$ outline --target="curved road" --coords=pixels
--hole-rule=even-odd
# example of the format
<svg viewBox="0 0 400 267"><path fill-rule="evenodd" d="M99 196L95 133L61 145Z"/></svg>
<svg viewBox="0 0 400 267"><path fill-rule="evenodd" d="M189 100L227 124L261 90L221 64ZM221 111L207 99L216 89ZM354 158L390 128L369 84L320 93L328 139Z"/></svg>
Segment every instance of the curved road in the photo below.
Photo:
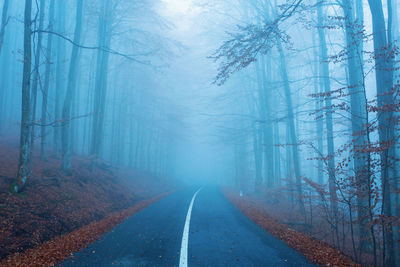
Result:
<svg viewBox="0 0 400 267"><path fill-rule="evenodd" d="M298 252L288 247L281 241L272 236L260 228L241 213L225 198L217 187L205 187L200 190L196 188L187 189L173 194L135 214L106 234L99 240L82 250L76 253L69 259L62 263L61 266L313 266ZM185 224L188 231L184 232ZM185 257L187 252L187 262Z"/></svg>

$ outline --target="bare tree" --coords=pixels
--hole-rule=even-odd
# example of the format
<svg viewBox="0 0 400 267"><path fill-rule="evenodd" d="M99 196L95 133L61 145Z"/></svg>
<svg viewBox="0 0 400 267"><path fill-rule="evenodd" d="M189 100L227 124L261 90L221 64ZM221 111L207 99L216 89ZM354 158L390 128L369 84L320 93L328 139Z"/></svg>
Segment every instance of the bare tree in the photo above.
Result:
<svg viewBox="0 0 400 267"><path fill-rule="evenodd" d="M4 0L2 12L2 16L0 30L0 55L1 53L4 41L5 32L6 28L7 25L9 20L8 16L9 0Z"/></svg>
<svg viewBox="0 0 400 267"><path fill-rule="evenodd" d="M62 129L62 169L68 173L71 169L71 131L70 127L71 119L71 112L72 102L75 95L77 75L77 66L79 58L78 57L79 46L74 45L71 52L71 58L69 67L68 78L68 82L67 89L62 112L62 117L64 121ZM82 27L83 0L77 0L76 13L76 21L74 34L74 38L73 42L76 44L80 43Z"/></svg>
<svg viewBox="0 0 400 267"><path fill-rule="evenodd" d="M32 32L31 25L31 18L32 0L25 0L24 25L24 58L23 69L22 92L22 114L21 121L20 144L18 171L17 175L16 182L13 187L15 192L20 192L23 188L25 184L29 174L28 166L30 151L30 118L31 120L30 111L30 90L31 68L32 55L31 46L31 36Z"/></svg>

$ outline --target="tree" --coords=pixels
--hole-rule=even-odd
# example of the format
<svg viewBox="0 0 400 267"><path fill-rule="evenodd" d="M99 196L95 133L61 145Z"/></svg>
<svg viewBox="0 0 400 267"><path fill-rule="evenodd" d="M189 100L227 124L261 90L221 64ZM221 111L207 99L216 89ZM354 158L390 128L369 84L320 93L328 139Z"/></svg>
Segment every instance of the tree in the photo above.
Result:
<svg viewBox="0 0 400 267"><path fill-rule="evenodd" d="M70 62L68 76L68 82L62 113L63 122L62 129L62 169L67 172L70 172L71 168L71 131L70 127L71 119L71 107L75 94L77 75L77 70L79 46L78 45L73 45ZM80 43L82 27L83 0L77 0L76 13L76 21L74 33L74 37L73 42L76 44Z"/></svg>
<svg viewBox="0 0 400 267"><path fill-rule="evenodd" d="M296 133L295 123L291 95L291 91L290 87L286 60L280 40L278 40L278 49L280 61L280 69L281 75L283 82L283 86L286 104L287 114L287 127L289 136L290 144L286 144L291 147L292 158L295 176L296 181L295 185L297 193L298 203L301 210L304 210L304 204L302 198L302 178L300 168L299 156L298 149L298 141Z"/></svg>
<svg viewBox="0 0 400 267"><path fill-rule="evenodd" d="M1 53L4 41L5 32L7 24L8 24L8 20L9 20L8 16L9 0L4 0L2 12L2 16L0 30L0 55Z"/></svg>
<svg viewBox="0 0 400 267"><path fill-rule="evenodd" d="M262 83L262 87L260 91L260 114L265 121L262 125L263 135L263 142L265 165L265 169L267 185L271 187L275 186L276 180L273 163L274 163L274 156L273 140L274 142L273 130L275 127L272 122L271 117L271 89L268 85L271 80L271 56L261 56L261 67Z"/></svg>
<svg viewBox="0 0 400 267"><path fill-rule="evenodd" d="M358 220L360 225L359 229L360 243L359 249L360 253L364 251L366 247L367 240L371 238L374 239L374 235L373 230L371 235L368 234L369 213L368 212L370 199L369 201L370 174L370 156L369 152L364 152L369 145L369 129L367 129L368 122L367 107L364 83L364 76L361 45L364 37L357 34L358 30L363 28L363 24L359 25L355 18L352 1L344 0L342 4L343 5L345 24L345 31L348 55L347 61L348 69L348 87L350 99L350 106L352 129L352 138L351 142L353 147L354 169L357 185L357 194ZM376 247L374 242L374 253L376 257Z"/></svg>
<svg viewBox="0 0 400 267"><path fill-rule="evenodd" d="M28 166L30 149L30 144L29 140L30 134L30 118L31 120L30 111L30 86L32 53L31 48L31 18L32 0L25 0L24 25L24 54L23 69L22 92L22 113L21 122L20 141L19 156L18 171L17 175L16 182L13 187L15 192L20 192L23 188L25 184L29 174Z"/></svg>
<svg viewBox="0 0 400 267"><path fill-rule="evenodd" d="M334 224L337 225L337 216L338 212L337 193L335 171L335 153L333 133L332 105L332 104L330 95L331 89L329 69L328 52L326 43L325 34L323 23L323 13L321 4L317 4L318 32L319 43L320 51L320 69L319 73L321 74L320 83L321 87L328 96L325 99L325 114L326 134L328 158L328 182L329 186L330 200L332 216L335 220ZM338 231L337 226L334 230L338 240Z"/></svg>
<svg viewBox="0 0 400 267"><path fill-rule="evenodd" d="M316 121L317 148L317 156L323 155L323 141L321 133L323 132L323 116L317 116ZM322 84L322 80L321 76L319 79L314 79L314 95L316 96L315 107L315 112L321 111L322 109L321 97L316 97L321 95ZM313 73L319 77L321 69L320 67L320 63L318 50L322 50L317 47L315 38L315 34L313 31L313 57L315 62L314 67ZM318 159L317 164L317 180L319 184L323 184L324 180L323 171L323 161Z"/></svg>
<svg viewBox="0 0 400 267"><path fill-rule="evenodd" d="M61 99L65 89L65 52L65 40L59 38L56 42L56 64L55 87L54 115L55 120L60 120L61 116L61 105L62 99ZM56 26L55 28L58 33L63 33L65 30L65 9L66 11L65 1L58 1L57 4ZM54 128L53 145L54 150L57 154L60 149L61 133L59 125Z"/></svg>
<svg viewBox="0 0 400 267"><path fill-rule="evenodd" d="M381 0L368 0L372 16L373 36L374 45L375 63L377 98L378 105L377 110L377 115L379 123L379 139L381 146L381 160L382 170L381 174L382 184L382 189L383 225L384 232L383 235L383 250L384 264L387 266L394 266L395 256L392 223L389 218L392 216L391 193L391 177L394 173L392 168L394 155L394 145L393 108L395 105L393 99L393 50L391 31L392 12L389 1L388 10L388 29L386 26Z"/></svg>
<svg viewBox="0 0 400 267"><path fill-rule="evenodd" d="M44 20L45 0L40 0L39 15L39 23L37 31L37 42L35 52L35 57L33 73L33 78L31 92L32 96L31 103L31 122L32 120L31 129L31 136L30 143L31 141L30 158L30 164L32 164L32 160L35 140L35 128L36 122L37 100L38 86L42 86L40 75L40 65L42 46L42 33Z"/></svg>
<svg viewBox="0 0 400 267"><path fill-rule="evenodd" d="M94 110L96 114L93 119L91 146L91 154L96 156L95 158L99 157L102 143L104 122L105 105L108 73L107 74L109 58L109 52L102 50L98 50L97 55L96 76L95 81ZM98 43L98 47L110 47L111 41L112 12L111 7L112 1L102 1L100 15L99 13Z"/></svg>
<svg viewBox="0 0 400 267"><path fill-rule="evenodd" d="M47 108L48 100L48 95L50 83L51 68L52 64L51 62L52 58L52 43L53 35L49 33L47 41L46 58L45 76L43 90L42 94L43 96L42 105L41 122L43 125L47 125L47 120L48 106ZM46 126L42 126L41 131L41 155L42 159L46 159L46 137L47 135L46 130ZM55 0L50 0L49 13L49 21L48 30L53 32L54 14L54 10Z"/></svg>
<svg viewBox="0 0 400 267"><path fill-rule="evenodd" d="M223 43L215 52L212 57L216 61L220 61L220 65L214 83L221 85L225 83L233 73L245 68L255 61L260 54L266 54L274 47L278 48L280 63L280 71L284 86L284 92L287 109L287 127L290 138L290 142L293 164L296 180L296 186L297 196L301 209L304 208L301 198L301 188L302 180L298 152L298 143L295 126L293 108L291 97L290 86L288 79L286 60L283 50L282 41L287 41L288 37L285 32L280 30L280 25L293 15L297 10L303 0L296 0L285 6L282 12L275 15L275 18L264 22L260 25L252 24L238 27L238 32L230 34L231 38Z"/></svg>

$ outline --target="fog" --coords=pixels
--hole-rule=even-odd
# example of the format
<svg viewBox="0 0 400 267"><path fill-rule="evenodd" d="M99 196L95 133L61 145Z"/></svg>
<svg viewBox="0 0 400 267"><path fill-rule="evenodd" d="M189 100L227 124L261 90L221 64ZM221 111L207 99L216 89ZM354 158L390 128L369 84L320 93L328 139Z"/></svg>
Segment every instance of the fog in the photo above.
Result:
<svg viewBox="0 0 400 267"><path fill-rule="evenodd" d="M236 0L146 0L140 1L118 0L88 0L58 1L54 0L18 1L1 0L2 24L0 31L0 135L2 143L14 144L18 149L19 159L11 187L15 193L23 192L39 164L33 159L57 160L58 168L64 175L79 174L73 158L88 159L92 171L103 167L124 168L146 174L175 188L217 186L257 201L270 212L275 219L329 244L359 263L378 266L393 266L400 261L399 231L398 120L398 46L399 31L397 2L393 0L290 1Z"/></svg>

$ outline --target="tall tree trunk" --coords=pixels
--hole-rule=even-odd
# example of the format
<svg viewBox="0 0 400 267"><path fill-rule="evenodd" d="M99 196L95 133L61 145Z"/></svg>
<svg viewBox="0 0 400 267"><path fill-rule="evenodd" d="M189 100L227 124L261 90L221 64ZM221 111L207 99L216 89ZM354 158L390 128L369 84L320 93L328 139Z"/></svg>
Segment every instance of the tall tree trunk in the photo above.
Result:
<svg viewBox="0 0 400 267"><path fill-rule="evenodd" d="M392 171L390 167L392 163L390 159L394 154L394 147L393 140L394 136L393 117L392 119L393 111L389 108L394 106L393 97L393 72L392 70L393 64L390 53L387 50L392 48L392 44L387 41L391 39L391 9L389 6L388 19L389 23L388 28L389 35L387 36L385 21L381 0L368 0L372 16L373 36L374 45L376 82L378 105L378 112L377 116L379 124L379 140L382 145L383 150L381 154L381 159L382 165L381 170L383 207L382 211L383 215L384 231L384 243L383 250L384 264L387 266L395 266L394 244L392 226L390 219L392 215L391 198L391 180L390 175Z"/></svg>
<svg viewBox="0 0 400 267"><path fill-rule="evenodd" d="M19 156L18 171L16 179L16 183L14 184L13 188L15 192L20 192L23 188L26 182L28 175L28 167L30 143L29 141L30 133L30 86L32 53L31 48L31 18L32 0L25 0L24 25L24 58L23 69L22 92L22 106L20 140L20 147Z"/></svg>
<svg viewBox="0 0 400 267"><path fill-rule="evenodd" d="M286 178L286 184L289 190L289 199L292 206L294 206L294 191L293 186L294 188L293 177L293 166L292 149L289 144L292 142L291 140L289 123L290 122L286 121L285 130L285 141L287 145L286 144L285 153L285 160Z"/></svg>
<svg viewBox="0 0 400 267"><path fill-rule="evenodd" d="M118 127L118 132L117 137L118 135L117 150L116 152L117 156L117 164L122 165L123 165L124 159L125 149L126 145L125 140L126 127L128 120L127 115L126 117L127 111L127 106L125 101L120 101L122 102L119 106L119 115L120 113Z"/></svg>
<svg viewBox="0 0 400 267"><path fill-rule="evenodd" d="M273 123L274 141L274 145L273 143L274 149L274 174L275 184L276 186L280 186L281 184L281 165L280 144L280 139L279 124L280 123L277 122Z"/></svg>
<svg viewBox="0 0 400 267"><path fill-rule="evenodd" d="M389 43L398 47L399 35L399 30L398 7L397 0L390 0L390 4L388 1L388 9L391 9L391 36L392 41L389 38ZM400 192L400 175L399 171L400 163L398 162L394 162L391 187L393 192ZM392 215L395 216L400 217L400 193L392 193L391 196L392 210L393 208ZM400 262L400 242L394 242L394 247L395 251L394 253L395 257L394 262ZM393 225L394 240L400 240L400 226L397 224ZM394 148L395 157L394 158L398 159L400 154L399 146L398 148ZM400 70L394 67L393 72L394 77L399 77ZM395 136L399 136L400 130L399 125L395 125ZM399 87L399 81L394 79L394 87ZM399 57L398 53L395 57L394 61L398 63ZM394 116L398 118L400 115L397 111ZM399 97L397 95L396 101L399 101ZM390 30L389 26L387 30Z"/></svg>
<svg viewBox="0 0 400 267"><path fill-rule="evenodd" d="M83 135L83 140L82 144L84 151L84 153L89 153L89 144L91 136L91 131L90 133L91 128L91 124L93 116L88 116L90 117L85 118L83 128L84 128ZM88 90L87 94L85 114L89 114L92 110L92 106L93 90ZM90 68L88 88L92 88L93 83L94 79L94 68ZM97 53L92 53L91 59L90 61L92 66L95 64L96 54Z"/></svg>
<svg viewBox="0 0 400 267"><path fill-rule="evenodd" d="M315 109L318 113L322 112L322 106L320 94L321 93L322 85L321 81L323 80L319 76L321 75L320 70L320 65L317 47L314 32L313 34L313 42L314 50L313 48L314 56L315 66L313 71L315 76L319 77L318 79L314 79L314 93L316 97L315 102ZM320 157L320 155L323 155L323 141L322 137L323 129L323 117L318 117L316 120L316 124L317 152L317 157ZM319 184L323 184L324 182L323 167L323 163L322 159L317 161L317 180Z"/></svg>
<svg viewBox="0 0 400 267"><path fill-rule="evenodd" d="M264 153L266 177L267 185L271 187L275 186L274 167L273 165L274 161L274 153L273 142L274 138L273 133L271 110L270 106L271 102L271 88L267 87L271 79L271 56L262 56L261 60L262 89L260 94L261 98L260 103L263 117L262 120L264 120L263 127L263 142L262 147L264 147Z"/></svg>
<svg viewBox="0 0 400 267"><path fill-rule="evenodd" d="M128 165L132 167L134 166L134 143L138 141L134 138L135 127L134 126L134 120L133 116L134 110L133 105L130 105L129 124L130 122L129 133L129 156Z"/></svg>
<svg viewBox="0 0 400 267"><path fill-rule="evenodd" d="M9 0L4 0L2 12L2 18L0 32L0 56L2 51L2 50L4 42L5 31L7 23L8 23L8 16Z"/></svg>
<svg viewBox="0 0 400 267"><path fill-rule="evenodd" d="M338 212L337 193L336 181L335 174L335 156L333 132L333 120L331 111L332 107L331 98L330 100L329 94L331 90L330 79L329 67L325 34L323 26L323 13L321 3L319 3L317 7L317 14L319 27L318 28L318 32L320 51L321 58L320 71L320 75L322 75L322 81L321 81L324 91L327 95L325 101L326 117L325 121L326 125L328 161L328 179L330 199L331 209L331 214L334 221L336 237L338 237L338 226L337 224L338 220L337 216Z"/></svg>
<svg viewBox="0 0 400 267"><path fill-rule="evenodd" d="M60 120L61 118L62 97L64 96L65 86L65 42L62 38L58 38L56 48L57 56L57 60L55 82L55 95L54 112L54 116L56 120ZM65 30L65 1L57 1L57 12L56 31L59 33L63 33ZM54 129L54 133L53 140L54 151L57 155L60 152L61 128L58 123Z"/></svg>
<svg viewBox="0 0 400 267"><path fill-rule="evenodd" d="M140 160L139 162L140 156L141 158L140 152L142 141L142 131L140 126L138 124L137 130L137 134L135 150L135 162L134 166L136 170L137 169L140 167Z"/></svg>
<svg viewBox="0 0 400 267"><path fill-rule="evenodd" d="M39 20L38 33L36 50L35 54L35 58L33 74L32 95L31 106L32 104L31 111L32 116L31 121L34 122L36 121L37 99L37 95L38 87L40 80L40 61L41 57L42 35L44 16L45 0L40 0L39 15ZM30 144L31 142L30 153L30 163L32 166L32 161L35 139L35 126L36 125L32 124L31 129L31 137ZM41 87L41 82L40 85Z"/></svg>
<svg viewBox="0 0 400 267"><path fill-rule="evenodd" d="M357 185L357 201L360 243L359 247L361 253L366 249L370 239L375 240L374 234L369 235L369 206L370 198L369 194L370 190L370 168L369 170L370 154L367 152L363 152L365 147L369 142L367 124L368 126L367 115L367 106L365 94L362 51L362 42L354 31L356 21L354 18L354 12L352 8L352 4L350 0L344 0L343 5L345 20L345 26L346 40L348 52L348 87L350 98L350 106L352 129L352 142L354 154L354 169ZM374 253L376 257L376 247L374 241Z"/></svg>
<svg viewBox="0 0 400 267"><path fill-rule="evenodd" d="M253 151L254 155L255 171L255 190L257 191L259 190L262 183L263 178L262 177L262 162L260 138L260 130L256 124L253 128Z"/></svg>
<svg viewBox="0 0 400 267"><path fill-rule="evenodd" d="M51 67L52 65L51 61L52 55L52 42L53 36L52 34L48 34L47 44L46 57L45 79L44 83L43 92L41 122L44 125L46 125L47 121L47 112L48 94L50 82ZM46 126L41 127L41 155L42 159L46 159ZM49 13L49 23L48 30L53 32L54 14L54 8L55 0L50 0Z"/></svg>
<svg viewBox="0 0 400 267"><path fill-rule="evenodd" d="M10 82L12 75L10 74L15 73L14 69L15 69L16 64L10 64L12 55L11 53L7 53L1 54L5 48L9 49L11 45L11 47L17 47L16 40L18 35L10 36L5 42L5 30L8 19L6 19L8 12L9 7L7 7L8 3L4 3L3 8L3 17L2 17L4 25L3 39L1 41L0 55L2 59L0 73L2 74L1 77L0 86L3 90L0 90L0 114L2 115L0 119L0 131L1 131L8 126L7 122L9 113L14 112L9 106L10 102L9 101L9 96L12 92L12 90L9 90L10 86L16 86Z"/></svg>
<svg viewBox="0 0 400 267"><path fill-rule="evenodd" d="M72 118L76 116L78 116L79 112L80 105L79 104L79 99L81 99L81 90L77 90L79 89L82 82L81 78L82 76L80 70L80 66L78 63L75 68L76 76L74 93L71 106L70 117ZM79 153L78 151L79 149L79 138L77 138L78 126L80 120L71 120L70 123L70 133L71 151L75 151ZM80 49L79 48L77 58L80 59L81 57L82 50ZM81 39L81 42L84 43L84 40Z"/></svg>
<svg viewBox="0 0 400 267"><path fill-rule="evenodd" d="M259 128L259 122L255 122L253 125L253 150L254 154L255 172L255 191L259 191L263 180L262 173L262 158L261 154L263 149L261 139L258 131L264 130L265 126L260 129ZM263 89L261 69L258 63L255 65L257 80L257 98L255 101L260 103L255 103L255 106L258 106L257 111L258 109L258 116L260 117L260 121L265 119L265 111L263 95ZM265 121L261 124L265 125ZM263 135L265 136L265 131ZM254 110L255 113L255 109Z"/></svg>
<svg viewBox="0 0 400 267"><path fill-rule="evenodd" d="M74 45L72 49L69 69L68 76L68 81L67 90L64 102L62 116L64 122L62 129L62 170L69 172L71 168L71 131L70 126L71 114L72 100L74 99L75 93L77 73L78 56L79 48L78 46ZM77 0L76 15L76 22L74 34L74 43L79 45L81 36L82 26L83 0Z"/></svg>
<svg viewBox="0 0 400 267"><path fill-rule="evenodd" d="M111 156L111 161L115 163L117 162L116 157L117 153L118 155L119 137L118 139L119 134L118 130L119 130L121 122L121 119L118 119L120 114L120 112L116 110L120 106L118 102L119 96L117 96L117 90L114 90L113 93L112 103L111 118L112 118L111 123L111 136L110 149L111 153L110 158ZM120 72L114 72L113 78L111 78L115 81L119 81L118 73ZM117 126L118 123L118 128Z"/></svg>
<svg viewBox="0 0 400 267"><path fill-rule="evenodd" d="M108 65L109 53L99 50L97 56L96 78L95 83L94 112L96 113L93 119L91 147L91 154L95 156L94 159L99 158L102 144L105 109L106 94L108 74L107 75ZM111 22L111 1L103 1L102 5L102 9L99 16L98 43L98 47L110 47L111 41L111 34L110 30Z"/></svg>
<svg viewBox="0 0 400 267"><path fill-rule="evenodd" d="M296 181L297 200L300 208L300 210L304 211L304 203L302 197L302 180L300 168L297 137L296 133L294 117L292 101L291 96L291 92L287 70L286 60L280 40L278 40L278 50L280 57L280 66L281 74L284 85L284 91L285 99L287 107L287 116L290 139L291 139L292 157Z"/></svg>

